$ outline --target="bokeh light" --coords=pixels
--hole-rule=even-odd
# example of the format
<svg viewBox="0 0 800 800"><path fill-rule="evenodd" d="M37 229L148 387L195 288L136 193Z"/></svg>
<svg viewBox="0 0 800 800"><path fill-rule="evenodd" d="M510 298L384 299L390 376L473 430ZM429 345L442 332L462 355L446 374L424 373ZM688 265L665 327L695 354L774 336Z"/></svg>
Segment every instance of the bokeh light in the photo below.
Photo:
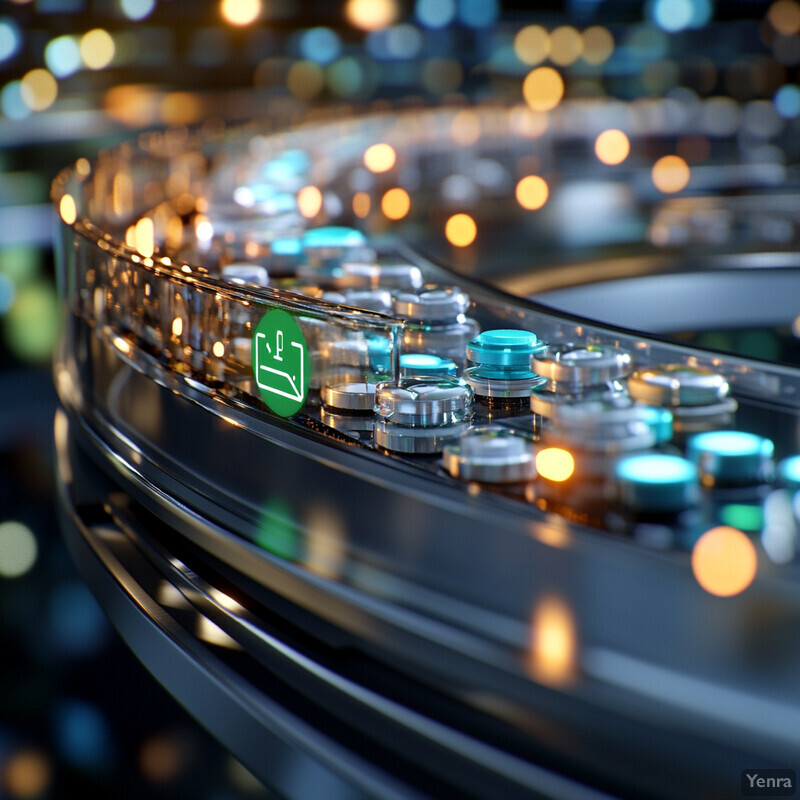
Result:
<svg viewBox="0 0 800 800"><path fill-rule="evenodd" d="M0 524L0 577L7 578L16 578L24 575L31 570L37 560L38 548L36 538L28 526L16 521L5 521Z"/></svg>
<svg viewBox="0 0 800 800"><path fill-rule="evenodd" d="M676 193L681 191L687 186L690 179L690 168L684 159L676 155L667 155L657 160L653 167L651 175L654 185L663 193Z"/></svg>
<svg viewBox="0 0 800 800"><path fill-rule="evenodd" d="M394 23L399 15L399 8L396 0L348 0L345 9L345 16L349 23L358 28L369 31L386 27Z"/></svg>
<svg viewBox="0 0 800 800"><path fill-rule="evenodd" d="M699 28L705 26L711 19L713 8L710 0L655 0L650 7L650 12L653 20L658 27L670 34L690 28Z"/></svg>
<svg viewBox="0 0 800 800"><path fill-rule="evenodd" d="M358 217L363 219L369 215L371 208L371 198L369 194L365 192L358 192L354 195L352 205L354 214Z"/></svg>
<svg viewBox="0 0 800 800"><path fill-rule="evenodd" d="M115 53L115 46L113 38L106 30L98 28L88 32L81 37L79 46L81 57L85 66L92 70L101 70L108 66L113 60Z"/></svg>
<svg viewBox="0 0 800 800"><path fill-rule="evenodd" d="M388 219L395 220L399 220L405 217L408 213L410 209L410 196L403 188L395 187L387 191L383 196L381 200L381 210Z"/></svg>
<svg viewBox="0 0 800 800"><path fill-rule="evenodd" d="M289 68L286 79L287 88L293 95L302 100L312 100L320 94L325 86L325 74L321 66L313 61L296 61Z"/></svg>
<svg viewBox="0 0 800 800"><path fill-rule="evenodd" d="M566 450L556 447L542 448L536 455L535 460L536 471L541 477L554 482L562 482L568 480L574 474L575 462L573 456Z"/></svg>
<svg viewBox="0 0 800 800"><path fill-rule="evenodd" d="M43 797L52 784L53 776L53 765L47 754L37 749L26 749L15 752L8 757L3 766L1 787L7 792L9 797L21 800L32 800Z"/></svg>
<svg viewBox="0 0 800 800"><path fill-rule="evenodd" d="M134 236L135 248L143 257L147 258L152 257L154 250L154 224L152 219L148 217L144 217L136 222Z"/></svg>
<svg viewBox="0 0 800 800"><path fill-rule="evenodd" d="M534 111L548 111L557 106L563 97L564 93L564 83L560 74L554 69L550 67L538 67L530 72L524 80L522 89L524 99Z"/></svg>
<svg viewBox="0 0 800 800"><path fill-rule="evenodd" d="M314 217L321 211L323 200L322 194L319 188L312 185L301 188L297 194L297 202L300 213L305 217L309 219Z"/></svg>
<svg viewBox="0 0 800 800"><path fill-rule="evenodd" d="M151 14L155 8L156 0L120 0L120 7L124 15L129 19L136 21L143 20Z"/></svg>
<svg viewBox="0 0 800 800"><path fill-rule="evenodd" d="M425 89L434 94L445 94L457 90L463 81L464 73L462 66L456 59L444 58L430 58L424 63L422 75L422 83Z"/></svg>
<svg viewBox="0 0 800 800"><path fill-rule="evenodd" d="M583 40L580 34L573 26L559 26L550 33L550 60L560 66L567 66L572 64L580 58L583 50Z"/></svg>
<svg viewBox="0 0 800 800"><path fill-rule="evenodd" d="M254 22L261 15L261 4L260 0L222 0L220 7L220 13L224 20L230 24L236 26L247 26Z"/></svg>
<svg viewBox="0 0 800 800"><path fill-rule="evenodd" d="M541 599L534 608L531 627L531 638L529 662L530 671L533 677L540 682L552 686L561 686L575 679L577 667L577 636L575 620L570 608L560 597L548 596Z"/></svg>
<svg viewBox="0 0 800 800"><path fill-rule="evenodd" d="M514 39L514 50L518 58L525 64L535 66L544 61L550 53L550 38L546 29L538 25L529 25L519 30Z"/></svg>
<svg viewBox="0 0 800 800"><path fill-rule="evenodd" d="M777 0L770 7L767 13L767 17L770 23L777 32L785 36L792 36L800 32L800 4L794 0Z"/></svg>
<svg viewBox="0 0 800 800"><path fill-rule="evenodd" d="M727 526L719 526L708 531L699 538L692 551L692 569L695 577L701 587L711 594L722 597L729 597L739 594L749 587L756 576L758 561L755 547L746 534L735 528Z"/></svg>
<svg viewBox="0 0 800 800"><path fill-rule="evenodd" d="M599 134L595 141L595 152L599 160L608 165L616 165L621 163L626 160L630 152L630 143L626 134L618 129L609 129Z"/></svg>
<svg viewBox="0 0 800 800"><path fill-rule="evenodd" d="M187 766L189 753L185 742L179 737L173 734L159 734L150 737L143 742L139 751L139 765L142 772L149 781L156 784L166 784L175 780L183 769Z"/></svg>
<svg viewBox="0 0 800 800"><path fill-rule="evenodd" d="M15 80L6 84L0 92L0 108L5 117L14 120L19 120L23 119L31 114L30 108L22 97L21 82Z"/></svg>
<svg viewBox="0 0 800 800"><path fill-rule="evenodd" d="M332 92L341 97L349 97L357 94L363 89L365 82L364 72L358 59L348 56L337 61L330 65L327 72L327 82Z"/></svg>
<svg viewBox="0 0 800 800"><path fill-rule="evenodd" d="M499 12L499 8L497 0L458 0L457 7L457 17L462 24L468 27L477 28L485 28L491 25L496 21Z"/></svg>
<svg viewBox="0 0 800 800"><path fill-rule="evenodd" d="M59 202L59 213L62 220L68 225L72 225L77 220L77 208L73 197L69 194L64 194Z"/></svg>
<svg viewBox="0 0 800 800"><path fill-rule="evenodd" d="M777 111L780 116L786 119L795 119L800 116L800 87L794 84L785 84L776 93L773 99L774 104Z"/></svg>
<svg viewBox="0 0 800 800"><path fill-rule="evenodd" d="M60 654L77 658L81 658L98 653L106 642L111 630L107 617L86 585L78 580L70 580L59 583L53 590L49 599L48 618L48 630L49 640ZM126 352L124 348L120 348L122 352Z"/></svg>
<svg viewBox="0 0 800 800"><path fill-rule="evenodd" d="M18 288L15 300L4 319L7 347L13 354L25 361L44 361L50 358L59 330L60 307L54 287L50 283L40 280Z"/></svg>
<svg viewBox="0 0 800 800"><path fill-rule="evenodd" d="M600 26L592 26L584 31L582 35L583 40L582 57L585 62L592 65L600 65L607 61L611 56L614 50L615 44L613 36L607 28Z"/></svg>
<svg viewBox="0 0 800 800"><path fill-rule="evenodd" d="M477 234L477 226L473 218L467 214L463 213L452 215L445 224L445 234L448 241L453 245L457 247L466 247L473 243Z"/></svg>
<svg viewBox="0 0 800 800"><path fill-rule="evenodd" d="M524 177L517 183L516 190L516 198L518 203L524 208L528 210L537 210L543 207L547 202L549 195L549 188L547 182L541 177L537 175L529 175Z"/></svg>
<svg viewBox="0 0 800 800"><path fill-rule="evenodd" d="M456 14L456 5L455 0L416 0L415 9L415 15L420 24L428 28L435 29L443 28L450 24L454 19Z"/></svg>
<svg viewBox="0 0 800 800"><path fill-rule="evenodd" d="M25 74L20 83L21 98L32 111L42 111L52 106L58 96L58 85L52 74L47 69L37 68Z"/></svg>
<svg viewBox="0 0 800 800"><path fill-rule="evenodd" d="M17 24L13 19L7 18L0 18L0 61L4 61L12 57L18 52L22 39L21 33Z"/></svg>
<svg viewBox="0 0 800 800"><path fill-rule="evenodd" d="M53 75L59 78L67 77L78 71L83 64L78 40L74 36L65 35L54 38L46 45L44 55L46 65Z"/></svg>
<svg viewBox="0 0 800 800"><path fill-rule="evenodd" d="M363 159L365 166L371 171L377 173L385 172L391 169L396 163L396 153L394 149L391 145L384 143L379 143L371 146L365 151Z"/></svg>
<svg viewBox="0 0 800 800"><path fill-rule="evenodd" d="M300 53L303 58L323 65L331 63L338 58L341 52L341 41L337 33L328 27L314 27L301 34L299 47Z"/></svg>

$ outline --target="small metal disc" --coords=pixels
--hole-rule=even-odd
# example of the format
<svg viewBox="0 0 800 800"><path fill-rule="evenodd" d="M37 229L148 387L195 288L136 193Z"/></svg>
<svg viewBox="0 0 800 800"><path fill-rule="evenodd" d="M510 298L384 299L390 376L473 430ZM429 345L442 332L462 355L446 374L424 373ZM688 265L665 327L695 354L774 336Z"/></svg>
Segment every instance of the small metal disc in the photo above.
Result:
<svg viewBox="0 0 800 800"><path fill-rule="evenodd" d="M236 284L254 284L262 286L267 286L269 281L268 277L268 273L265 267L253 264L229 264L222 268L222 278Z"/></svg>
<svg viewBox="0 0 800 800"><path fill-rule="evenodd" d="M697 406L714 404L726 398L729 392L729 384L723 376L711 370L700 367L691 367L680 364L669 364L638 370L629 376L627 383L630 394L639 401L653 405L670 406Z"/></svg>
<svg viewBox="0 0 800 800"><path fill-rule="evenodd" d="M447 445L443 450L442 465L453 477L463 480L490 483L515 483L530 480L535 477L534 453L531 442L525 437L511 430L497 426L485 426L470 429L462 435L457 443Z"/></svg>
<svg viewBox="0 0 800 800"><path fill-rule="evenodd" d="M534 355L530 366L534 371L546 377L556 391L562 390L575 391L585 387L599 386L619 379L630 373L632 361L630 353L622 349L604 345L562 345L549 347L544 355Z"/></svg>
<svg viewBox="0 0 800 800"><path fill-rule="evenodd" d="M355 289L344 289L340 291L329 291L322 294L324 300L365 310L388 314L392 314L392 298L390 292L385 289Z"/></svg>
<svg viewBox="0 0 800 800"><path fill-rule="evenodd" d="M432 427L465 421L470 417L473 394L471 389L463 380L456 378L411 378L402 378L397 382L385 382L378 385L375 394L375 411L383 419L391 424L418 427Z"/></svg>
<svg viewBox="0 0 800 800"><path fill-rule="evenodd" d="M440 322L453 320L466 311L470 303L469 296L456 287L452 286L444 287L427 287L415 292L403 292L396 295L394 301L394 313L399 316L416 321L429 322Z"/></svg>
<svg viewBox="0 0 800 800"><path fill-rule="evenodd" d="M486 378L479 374L481 368L477 366L465 369L464 379L472 388L476 397L490 399L505 400L515 398L527 399L531 394L533 390L544 385L546 379L534 374L529 374L525 377L517 378Z"/></svg>
<svg viewBox="0 0 800 800"><path fill-rule="evenodd" d="M439 453L449 444L458 441L461 436L470 426L467 422L430 428L407 427L393 424L383 419L379 419L375 421L374 434L374 442L378 446L394 452L418 455L429 455Z"/></svg>
<svg viewBox="0 0 800 800"><path fill-rule="evenodd" d="M345 382L324 386L320 392L321 401L328 407L346 412L373 412L376 384L360 382Z"/></svg>

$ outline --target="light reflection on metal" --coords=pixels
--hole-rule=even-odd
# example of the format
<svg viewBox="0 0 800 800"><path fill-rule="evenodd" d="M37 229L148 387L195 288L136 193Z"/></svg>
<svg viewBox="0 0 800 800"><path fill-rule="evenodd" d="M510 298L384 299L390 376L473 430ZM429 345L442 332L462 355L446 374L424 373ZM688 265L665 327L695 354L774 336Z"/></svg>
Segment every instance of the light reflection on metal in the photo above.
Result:
<svg viewBox="0 0 800 800"><path fill-rule="evenodd" d="M335 508L319 506L311 509L306 520L307 538L307 549L305 555L305 565L309 570L322 577L334 580L339 578L345 565L347 552L346 529L344 522Z"/></svg>
<svg viewBox="0 0 800 800"><path fill-rule="evenodd" d="M533 610L528 667L533 679L550 686L563 686L574 681L577 676L577 663L578 641L575 619L572 610L563 599L555 595L547 595L539 600Z"/></svg>
<svg viewBox="0 0 800 800"><path fill-rule="evenodd" d="M236 641L214 622L202 615L198 615L197 620L197 626L196 630L198 638L208 643L216 646L234 650L242 650L242 647Z"/></svg>

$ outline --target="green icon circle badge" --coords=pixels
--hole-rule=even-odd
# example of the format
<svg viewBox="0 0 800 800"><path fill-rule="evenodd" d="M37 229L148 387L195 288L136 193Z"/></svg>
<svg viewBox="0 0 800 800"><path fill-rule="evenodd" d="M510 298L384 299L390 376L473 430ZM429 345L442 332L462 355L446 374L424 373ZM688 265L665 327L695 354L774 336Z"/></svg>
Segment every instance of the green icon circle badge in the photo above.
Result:
<svg viewBox="0 0 800 800"><path fill-rule="evenodd" d="M311 365L306 341L300 328L294 318L283 309L274 309L265 314L256 327L252 343L252 367L261 398L272 411L280 416L289 417L301 409L307 396L311 374Z"/></svg>

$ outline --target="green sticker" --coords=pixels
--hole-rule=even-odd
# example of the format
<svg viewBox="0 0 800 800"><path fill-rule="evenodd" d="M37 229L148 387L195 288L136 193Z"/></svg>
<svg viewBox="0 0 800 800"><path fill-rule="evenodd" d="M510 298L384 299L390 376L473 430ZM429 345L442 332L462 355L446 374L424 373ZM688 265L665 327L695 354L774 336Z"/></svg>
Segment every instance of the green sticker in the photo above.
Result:
<svg viewBox="0 0 800 800"><path fill-rule="evenodd" d="M273 309L262 318L255 329L252 348L253 370L262 400L275 413L284 417L292 416L303 406L308 391L311 374L311 368L307 345L303 334L294 318L282 309Z"/></svg>

